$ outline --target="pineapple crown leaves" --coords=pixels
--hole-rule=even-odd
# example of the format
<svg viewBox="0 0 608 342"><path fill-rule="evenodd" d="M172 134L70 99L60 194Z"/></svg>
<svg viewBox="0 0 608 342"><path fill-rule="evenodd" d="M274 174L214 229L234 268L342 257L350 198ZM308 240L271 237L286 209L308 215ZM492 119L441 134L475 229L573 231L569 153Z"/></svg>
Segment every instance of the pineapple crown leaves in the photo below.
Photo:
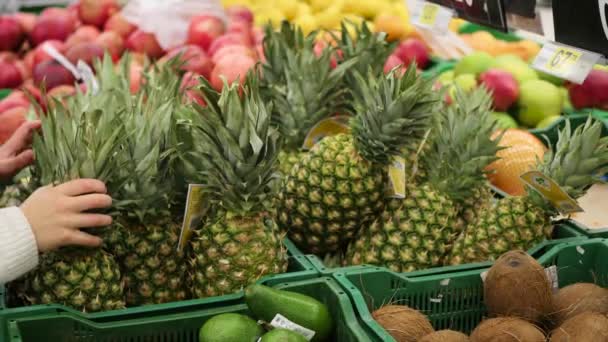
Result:
<svg viewBox="0 0 608 342"><path fill-rule="evenodd" d="M584 124L573 130L568 119L564 128L559 131L558 138L555 148L544 154L543 161L538 165L538 170L555 181L572 197L576 199L582 196L588 187L595 183L602 182L601 177L608 172L608 136L602 136L603 124L600 120L595 119L590 116ZM533 190L529 189L528 193L536 194Z"/></svg>
<svg viewBox="0 0 608 342"><path fill-rule="evenodd" d="M214 91L206 80L202 80L201 90L209 106L203 108L198 107L205 119L200 121L198 128L201 132L201 142L205 147L200 153L204 168L201 174L201 181L212 205L218 205L228 212L240 215L259 213L265 210L263 202L275 195L274 183L278 176L276 172L276 162L282 141L281 135L271 123L271 106L260 97L257 80L250 72L241 88L238 83L230 85L225 84L221 94ZM210 102L213 98L218 98L218 102Z"/></svg>
<svg viewBox="0 0 608 342"><path fill-rule="evenodd" d="M461 201L471 196L475 190L486 183L486 166L497 159L496 153L503 148L499 147L500 136L492 138L492 134L498 129L496 121L491 117L492 96L483 86L475 89L470 92L465 92L457 87L453 105L446 105L439 111L433 124L435 132L431 141L429 150L423 156L422 161L426 167L428 180L436 188L447 193L456 201Z"/></svg>
<svg viewBox="0 0 608 342"><path fill-rule="evenodd" d="M367 80L360 74L355 74L356 80L353 89L353 107L356 115L351 121L351 131L354 138L355 147L366 160L383 165L388 165L392 156L399 155L403 147L409 143L419 141L427 132L430 119L440 103L440 97L432 89L432 80L426 80L416 74L416 68L410 66L401 78L395 71L386 74L376 75L370 70Z"/></svg>
<svg viewBox="0 0 608 342"><path fill-rule="evenodd" d="M281 132L285 138L285 146L291 149L299 149L311 128L321 120L333 114L346 110L347 106L345 95L347 90L340 86L344 75L356 62L356 58L344 62L332 70L330 60L333 49L324 49L318 57L313 48L314 38L311 34L305 38L299 28L295 30L289 23L284 23L281 32L271 32L267 40L269 46L271 41L280 47L280 62L274 63L272 55L268 62L263 66L264 74L264 93L274 102L273 120L280 128Z"/></svg>

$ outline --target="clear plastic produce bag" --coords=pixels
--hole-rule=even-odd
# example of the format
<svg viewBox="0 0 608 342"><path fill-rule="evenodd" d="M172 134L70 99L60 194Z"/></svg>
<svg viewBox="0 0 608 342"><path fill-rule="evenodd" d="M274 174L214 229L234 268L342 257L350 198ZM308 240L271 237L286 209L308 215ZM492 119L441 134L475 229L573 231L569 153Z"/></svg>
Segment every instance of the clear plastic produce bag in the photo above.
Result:
<svg viewBox="0 0 608 342"><path fill-rule="evenodd" d="M162 48L166 50L182 44L186 41L188 28L191 18L198 15L205 14L211 15L220 18L226 22L227 17L219 0L130 0L122 10L123 16L130 22L136 25L142 30L146 32L155 34L157 40Z"/></svg>

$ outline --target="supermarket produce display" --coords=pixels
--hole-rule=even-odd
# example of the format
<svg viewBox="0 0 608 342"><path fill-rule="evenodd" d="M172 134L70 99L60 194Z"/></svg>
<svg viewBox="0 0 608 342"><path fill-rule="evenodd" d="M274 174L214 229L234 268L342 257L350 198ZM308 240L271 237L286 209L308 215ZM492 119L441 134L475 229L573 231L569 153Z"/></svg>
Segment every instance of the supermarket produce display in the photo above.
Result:
<svg viewBox="0 0 608 342"><path fill-rule="evenodd" d="M0 148L25 121L41 121L30 143L36 158L11 179L0 180L0 208L19 207L39 188L87 178L102 180L113 203L90 213L112 216L112 225L101 228L82 227L82 231L104 241L98 248L71 246L39 253L36 267L25 273L5 276L13 281L0 285L0 341L276 341L608 341L608 287L605 261L608 254L605 181L608 174L608 70L597 57L589 64L582 50L545 41L533 41L502 30L507 22L481 27L483 6L459 4L454 18L428 14L439 4L455 10L453 2L351 1L292 0L262 1L238 0L153 3L144 1L78 0L64 6L23 7L15 13L0 14ZM585 72L580 81L570 76L575 67Z"/></svg>

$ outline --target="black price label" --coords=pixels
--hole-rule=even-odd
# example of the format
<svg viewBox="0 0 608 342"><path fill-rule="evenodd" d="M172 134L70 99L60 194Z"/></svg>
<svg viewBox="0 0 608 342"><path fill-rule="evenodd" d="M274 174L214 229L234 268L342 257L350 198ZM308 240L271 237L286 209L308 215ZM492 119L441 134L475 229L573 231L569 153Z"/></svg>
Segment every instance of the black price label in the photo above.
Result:
<svg viewBox="0 0 608 342"><path fill-rule="evenodd" d="M493 28L504 32L508 31L504 2L504 0L428 0L430 1L443 6L451 8L454 10L457 16L468 21Z"/></svg>
<svg viewBox="0 0 608 342"><path fill-rule="evenodd" d="M558 1L553 1L553 15L555 31L555 41L602 54L608 57L608 0L560 0Z"/></svg>

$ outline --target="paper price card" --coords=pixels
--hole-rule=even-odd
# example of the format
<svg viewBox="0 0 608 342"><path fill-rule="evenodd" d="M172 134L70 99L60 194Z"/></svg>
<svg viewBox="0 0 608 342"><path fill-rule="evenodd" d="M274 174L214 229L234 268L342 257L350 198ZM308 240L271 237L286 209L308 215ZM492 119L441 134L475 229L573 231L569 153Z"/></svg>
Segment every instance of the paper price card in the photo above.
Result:
<svg viewBox="0 0 608 342"><path fill-rule="evenodd" d="M449 28L449 24L454 14L453 11L445 7L430 2L417 0L410 0L405 2L410 10L412 23L418 27L435 31L439 33L446 33Z"/></svg>
<svg viewBox="0 0 608 342"><path fill-rule="evenodd" d="M328 136L336 135L342 133L348 133L350 129L348 125L349 116L336 116L330 118L324 119L318 122L308 133L305 139L303 144L302 149L306 150L310 150L314 145L324 138Z"/></svg>
<svg viewBox="0 0 608 342"><path fill-rule="evenodd" d="M532 65L535 69L578 84L583 83L595 64L599 61L601 55L575 48L553 43L546 43L541 50L535 59Z"/></svg>
<svg viewBox="0 0 608 342"><path fill-rule="evenodd" d="M190 239L193 231L201 226L207 212L207 202L204 201L203 191L203 185L199 184L189 184L183 222L178 245L178 251L182 251Z"/></svg>
<svg viewBox="0 0 608 342"><path fill-rule="evenodd" d="M553 205L561 214L566 215L577 212L582 212L583 210L574 199L573 199L553 180L540 172L536 171L531 171L521 175L521 180L539 193Z"/></svg>

